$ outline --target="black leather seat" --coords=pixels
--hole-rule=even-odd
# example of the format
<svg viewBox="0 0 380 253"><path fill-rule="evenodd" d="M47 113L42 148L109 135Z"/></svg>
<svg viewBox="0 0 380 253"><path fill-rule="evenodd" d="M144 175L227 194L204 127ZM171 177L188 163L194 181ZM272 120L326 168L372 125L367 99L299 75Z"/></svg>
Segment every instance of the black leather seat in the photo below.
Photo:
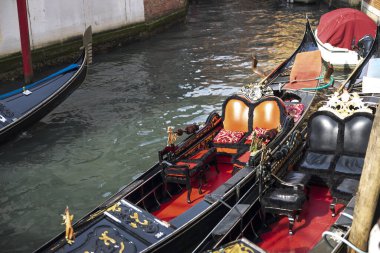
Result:
<svg viewBox="0 0 380 253"><path fill-rule="evenodd" d="M293 171L289 171L286 175L284 179L283 180L288 183L290 184L297 185L301 184L302 185L307 185L309 181L311 176L307 174Z"/></svg>
<svg viewBox="0 0 380 253"><path fill-rule="evenodd" d="M309 199L310 188L309 187L309 182L311 178L311 175L300 172L292 171L288 171L283 180L284 181L288 184L290 185L297 186L297 185L302 187L305 190L306 198Z"/></svg>
<svg viewBox="0 0 380 253"><path fill-rule="evenodd" d="M335 206L338 202L340 203L347 204L356 193L359 183L359 181L355 179L348 178L344 178L338 185L332 187L331 189L331 193L334 198L333 202L330 204L330 208L333 218L336 214Z"/></svg>
<svg viewBox="0 0 380 253"><path fill-rule="evenodd" d="M369 113L356 113L344 119L343 149L336 163L335 172L337 176L355 178L359 178L361 174L364 163L364 159L368 143L373 121L373 115Z"/></svg>
<svg viewBox="0 0 380 253"><path fill-rule="evenodd" d="M343 155L341 156L340 156L336 164L335 169L336 173L341 173L347 175L347 176L360 177L364 163L364 158L360 157L356 157Z"/></svg>
<svg viewBox="0 0 380 253"><path fill-rule="evenodd" d="M358 112L344 119L344 129L342 138L343 140L343 147L340 155L336 163L335 169L330 188L333 199L333 202L329 205L332 212L332 216L335 216L335 207L336 203L340 203L347 204L349 200L353 197L356 191L364 163L364 159L367 148L374 117L371 113Z"/></svg>
<svg viewBox="0 0 380 253"><path fill-rule="evenodd" d="M307 145L305 154L299 166L299 170L312 175L314 180L315 178L317 183L328 184L333 170L335 161L337 157L338 138L339 130L343 127L340 119L332 113L324 111L318 111L311 116L308 125Z"/></svg>
<svg viewBox="0 0 380 253"><path fill-rule="evenodd" d="M305 193L301 190L297 190L292 188L275 188L272 189L264 195L261 201L264 213L268 213L267 212L280 215L284 215L288 216L289 222L289 234L293 236L293 227L294 223L302 209L302 207L306 199Z"/></svg>
<svg viewBox="0 0 380 253"><path fill-rule="evenodd" d="M319 172L320 173L328 173L331 168L332 165L335 157L335 154L330 155L328 154L323 154L310 151L306 151L305 155L301 163L301 169L312 171L314 170L315 173Z"/></svg>

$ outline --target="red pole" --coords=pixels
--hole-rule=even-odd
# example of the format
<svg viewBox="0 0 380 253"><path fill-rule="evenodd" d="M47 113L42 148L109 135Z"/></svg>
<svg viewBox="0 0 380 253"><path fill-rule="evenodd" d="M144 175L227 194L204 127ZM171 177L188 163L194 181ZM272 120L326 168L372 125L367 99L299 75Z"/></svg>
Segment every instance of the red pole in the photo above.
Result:
<svg viewBox="0 0 380 253"><path fill-rule="evenodd" d="M17 0L17 4L18 14L20 32L21 48L22 52L23 68L25 83L30 83L33 77L33 74L32 63L30 46L29 33L28 21L27 10L27 0Z"/></svg>

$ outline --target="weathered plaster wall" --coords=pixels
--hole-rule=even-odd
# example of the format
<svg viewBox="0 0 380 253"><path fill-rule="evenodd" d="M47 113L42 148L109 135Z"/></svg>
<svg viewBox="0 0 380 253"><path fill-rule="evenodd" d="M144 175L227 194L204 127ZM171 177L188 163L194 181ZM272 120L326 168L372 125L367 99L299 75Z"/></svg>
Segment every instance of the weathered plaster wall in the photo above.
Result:
<svg viewBox="0 0 380 253"><path fill-rule="evenodd" d="M130 24L140 23L145 21L144 6L144 0L76 0L28 0L28 11L30 34L31 48L35 49L66 41L72 38L80 37L87 26L92 25L93 32L97 33L119 28L124 27ZM16 0L0 0L0 57L5 56L20 51L19 32Z"/></svg>
<svg viewBox="0 0 380 253"><path fill-rule="evenodd" d="M150 20L166 14L184 7L183 6L187 3L186 2L185 0L144 0L145 12L145 16L146 20Z"/></svg>
<svg viewBox="0 0 380 253"><path fill-rule="evenodd" d="M186 14L188 0L70 0L27 0L33 64L34 69L55 64L76 57L82 42L81 36L87 26L92 25L94 50L110 48L134 40L142 38L184 19ZM0 0L0 79L14 78L21 73L22 65L16 0Z"/></svg>
<svg viewBox="0 0 380 253"><path fill-rule="evenodd" d="M15 0L0 0L0 56L16 52L20 50L20 41L19 28L17 10L17 5Z"/></svg>

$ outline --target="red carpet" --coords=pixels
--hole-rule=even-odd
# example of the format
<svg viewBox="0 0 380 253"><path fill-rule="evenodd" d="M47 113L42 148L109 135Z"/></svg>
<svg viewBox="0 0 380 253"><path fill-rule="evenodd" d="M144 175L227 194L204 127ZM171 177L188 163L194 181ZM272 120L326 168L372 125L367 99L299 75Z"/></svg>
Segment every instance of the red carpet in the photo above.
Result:
<svg viewBox="0 0 380 253"><path fill-rule="evenodd" d="M218 164L219 174L217 174L215 168L211 166L210 171L206 172L207 182L202 187L203 194L198 194L198 181L196 180L193 181L193 187L191 197L192 202L189 205L187 202L187 191L185 190L179 194L173 196L172 200L162 204L159 210L153 213L156 217L162 220L169 221L174 218L181 214L202 200L205 195L210 193L216 189L217 187L221 185L226 181L232 176L232 165L226 164Z"/></svg>
<svg viewBox="0 0 380 253"><path fill-rule="evenodd" d="M277 222L271 225L271 231L260 235L263 240L260 244L257 244L269 253L275 253L286 252L299 253L308 252L321 239L322 232L326 231L336 221L338 214L336 217L332 217L329 208L332 199L328 191L328 188L322 187L312 187L309 195L310 200L306 202L300 216L301 221L294 224L294 235L292 236L288 234L288 217L283 217ZM336 210L341 210L342 205L337 205Z"/></svg>

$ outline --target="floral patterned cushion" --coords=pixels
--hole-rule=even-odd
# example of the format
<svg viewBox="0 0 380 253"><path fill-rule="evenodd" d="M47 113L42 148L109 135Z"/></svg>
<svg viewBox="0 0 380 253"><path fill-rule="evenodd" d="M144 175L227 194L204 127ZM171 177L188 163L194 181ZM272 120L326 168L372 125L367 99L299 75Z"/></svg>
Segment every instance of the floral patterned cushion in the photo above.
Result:
<svg viewBox="0 0 380 253"><path fill-rule="evenodd" d="M244 132L237 131L233 131L222 129L221 129L217 135L215 137L213 141L215 143L237 143L241 140L244 135Z"/></svg>
<svg viewBox="0 0 380 253"><path fill-rule="evenodd" d="M294 122L297 122L301 116L304 110L304 105L300 103L301 104L290 104L286 105L286 109L288 113L291 117L293 117Z"/></svg>

